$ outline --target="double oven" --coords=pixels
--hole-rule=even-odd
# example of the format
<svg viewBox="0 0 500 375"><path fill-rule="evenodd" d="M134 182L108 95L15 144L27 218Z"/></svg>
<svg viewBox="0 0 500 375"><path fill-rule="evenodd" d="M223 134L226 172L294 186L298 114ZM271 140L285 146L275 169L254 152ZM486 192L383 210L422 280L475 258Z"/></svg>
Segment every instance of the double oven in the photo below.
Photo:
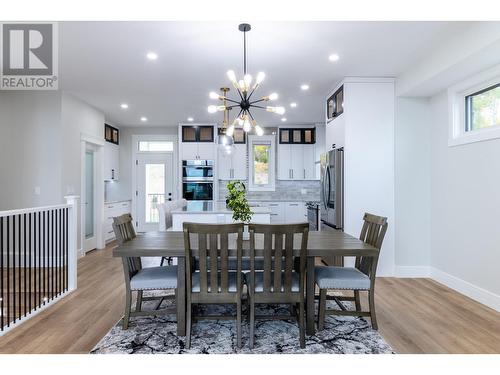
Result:
<svg viewBox="0 0 500 375"><path fill-rule="evenodd" d="M189 201L212 201L214 198L214 160L182 160L182 194L183 198Z"/></svg>

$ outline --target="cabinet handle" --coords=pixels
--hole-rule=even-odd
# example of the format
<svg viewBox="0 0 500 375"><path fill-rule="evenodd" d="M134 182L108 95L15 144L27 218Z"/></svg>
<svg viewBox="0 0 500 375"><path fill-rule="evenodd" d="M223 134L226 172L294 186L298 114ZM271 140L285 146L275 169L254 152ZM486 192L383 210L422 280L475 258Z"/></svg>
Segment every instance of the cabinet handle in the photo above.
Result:
<svg viewBox="0 0 500 375"><path fill-rule="evenodd" d="M278 214L271 213L270 215L273 216L278 216Z"/></svg>
<svg viewBox="0 0 500 375"><path fill-rule="evenodd" d="M299 204L288 204L291 206L299 206Z"/></svg>
<svg viewBox="0 0 500 375"><path fill-rule="evenodd" d="M278 204L269 204L269 206L278 206Z"/></svg>
<svg viewBox="0 0 500 375"><path fill-rule="evenodd" d="M294 173L293 169L291 170L292 174L292 180L294 178L294 174L293 171Z"/></svg>
<svg viewBox="0 0 500 375"><path fill-rule="evenodd" d="M115 180L114 179L114 172L115 172L113 168L111 171L112 174L111 179Z"/></svg>
<svg viewBox="0 0 500 375"><path fill-rule="evenodd" d="M111 234L115 231L111 230L113 231L109 231L108 234Z"/></svg>
<svg viewBox="0 0 500 375"><path fill-rule="evenodd" d="M306 177L306 170L305 169L303 170L304 174L304 180Z"/></svg>

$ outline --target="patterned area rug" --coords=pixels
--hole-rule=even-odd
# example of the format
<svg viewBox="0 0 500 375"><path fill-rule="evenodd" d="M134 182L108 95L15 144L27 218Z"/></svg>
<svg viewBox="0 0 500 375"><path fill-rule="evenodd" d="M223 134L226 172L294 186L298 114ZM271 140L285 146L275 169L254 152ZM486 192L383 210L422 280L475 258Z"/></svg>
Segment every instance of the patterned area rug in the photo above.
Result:
<svg viewBox="0 0 500 375"><path fill-rule="evenodd" d="M203 320L193 322L191 345L189 350L185 348L185 337L176 336L176 323L175 316L152 316L131 318L128 330L122 330L121 321L116 324L91 352L93 354L151 354L155 353L174 354L229 354L236 353L266 354L321 353L344 354L385 354L394 353L392 349L377 331L373 330L368 322L362 318L334 316L327 316L324 330L318 332L313 336L306 336L306 349L301 349L299 345L299 329L295 319L282 321L276 320L256 320L254 349L250 350L248 345L249 337L249 326L244 308L243 314L242 349L236 348L236 337L235 320ZM290 313L288 306L263 306L257 309L256 314L281 315ZM199 306L199 311L204 314L232 313L235 309L230 306ZM148 301L143 304L145 309L155 306L155 301ZM162 306L174 302L168 299Z"/></svg>

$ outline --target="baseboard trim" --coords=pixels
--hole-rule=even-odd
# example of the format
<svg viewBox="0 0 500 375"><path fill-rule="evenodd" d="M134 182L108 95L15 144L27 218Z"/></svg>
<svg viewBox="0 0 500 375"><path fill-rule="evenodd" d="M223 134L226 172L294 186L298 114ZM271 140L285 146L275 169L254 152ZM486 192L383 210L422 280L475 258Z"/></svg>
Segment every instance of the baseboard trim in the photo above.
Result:
<svg viewBox="0 0 500 375"><path fill-rule="evenodd" d="M434 267L424 266L395 266L395 271L394 276L398 278L429 278L454 290L468 297L493 309L500 312L500 296L457 277L447 273Z"/></svg>
<svg viewBox="0 0 500 375"><path fill-rule="evenodd" d="M426 266L395 266L395 277L402 278L427 278L431 277L430 267Z"/></svg>
<svg viewBox="0 0 500 375"><path fill-rule="evenodd" d="M499 312L500 312L500 296L457 277L442 271L431 266L431 278L436 281L464 295L489 307Z"/></svg>

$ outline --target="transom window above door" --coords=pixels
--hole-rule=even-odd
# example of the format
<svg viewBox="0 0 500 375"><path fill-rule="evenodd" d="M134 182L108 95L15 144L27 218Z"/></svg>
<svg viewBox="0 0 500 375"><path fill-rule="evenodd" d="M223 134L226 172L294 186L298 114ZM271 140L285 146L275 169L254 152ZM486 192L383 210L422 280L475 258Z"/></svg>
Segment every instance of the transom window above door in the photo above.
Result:
<svg viewBox="0 0 500 375"><path fill-rule="evenodd" d="M172 152L174 148L174 145L172 141L139 141L138 144L138 151L141 152Z"/></svg>

